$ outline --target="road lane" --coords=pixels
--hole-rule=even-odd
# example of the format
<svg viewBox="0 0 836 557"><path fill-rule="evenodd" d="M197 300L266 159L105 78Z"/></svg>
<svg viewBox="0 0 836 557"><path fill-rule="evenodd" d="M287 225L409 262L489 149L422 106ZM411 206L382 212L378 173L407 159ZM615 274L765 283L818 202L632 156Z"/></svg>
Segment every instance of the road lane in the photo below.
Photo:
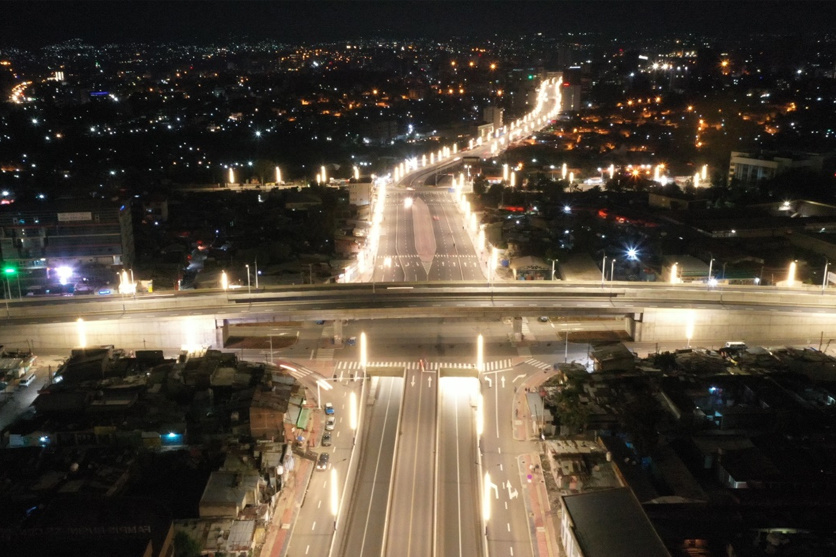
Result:
<svg viewBox="0 0 836 557"><path fill-rule="evenodd" d="M477 467L477 446L473 405L477 400L479 389L478 381L474 378L449 377L441 379L441 388L439 442L437 537L436 555L482 555L479 495L479 482Z"/></svg>
<svg viewBox="0 0 836 557"><path fill-rule="evenodd" d="M366 556L380 557L383 542L384 526L383 518L387 512L387 506L393 462L392 457L397 436L398 414L400 410L404 383L403 378L380 377L375 394L371 392L366 423L367 430L363 433L359 467L356 476L352 500L349 506L346 533L339 555Z"/></svg>
<svg viewBox="0 0 836 557"><path fill-rule="evenodd" d="M432 554L434 508L435 502L434 491L436 427L438 388L437 373L419 369L409 371L406 379L396 458L393 488L390 504L385 546L385 555L393 557L428 557Z"/></svg>
<svg viewBox="0 0 836 557"><path fill-rule="evenodd" d="M491 474L491 482L497 486L491 490L491 514L487 526L489 556L533 557L531 532L523 499L524 493L519 479L526 471L519 470L517 458L519 454L536 452L536 445L531 441L514 441L513 428L517 418L512 409L514 392L526 376L543 371L524 363L512 370L483 375L482 384L485 424L482 441L482 459L484 470Z"/></svg>

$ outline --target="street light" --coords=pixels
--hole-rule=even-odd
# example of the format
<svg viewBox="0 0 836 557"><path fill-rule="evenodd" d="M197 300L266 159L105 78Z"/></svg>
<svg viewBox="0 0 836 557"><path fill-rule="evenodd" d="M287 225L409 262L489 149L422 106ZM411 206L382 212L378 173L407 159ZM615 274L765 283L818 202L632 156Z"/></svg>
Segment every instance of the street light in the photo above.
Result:
<svg viewBox="0 0 836 557"><path fill-rule="evenodd" d="M248 294L251 294L250 279L250 273L249 268L250 270L249 264L245 264L247 276L247 280Z"/></svg>
<svg viewBox="0 0 836 557"><path fill-rule="evenodd" d="M333 389L332 385L321 379L316 379L317 391L317 408L321 410L321 388L323 388L327 391ZM295 371L295 369L288 367L290 366L280 365L280 367L287 369Z"/></svg>
<svg viewBox="0 0 836 557"><path fill-rule="evenodd" d="M605 266L606 262L608 256L604 255L602 261L601 280L601 284L602 288L604 288L605 278Z"/></svg>
<svg viewBox="0 0 836 557"><path fill-rule="evenodd" d="M360 365L363 372L364 378L366 374L367 358L367 341L365 332L361 332L360 339Z"/></svg>
<svg viewBox="0 0 836 557"><path fill-rule="evenodd" d="M610 278L610 282L613 282L614 278L614 265L616 261L616 259L614 258L612 258L611 263L611 269Z"/></svg>
<svg viewBox="0 0 836 557"><path fill-rule="evenodd" d="M712 257L709 264L708 279L707 283L709 288L712 286L712 278L713 262L716 260Z"/></svg>
<svg viewBox="0 0 836 557"><path fill-rule="evenodd" d="M221 287L225 292L228 288L229 284L227 275L225 271L222 271L220 282L221 282Z"/></svg>
<svg viewBox="0 0 836 557"><path fill-rule="evenodd" d="M476 366L479 373L483 372L484 346L484 342L483 335L479 334L477 338L477 362Z"/></svg>
<svg viewBox="0 0 836 557"><path fill-rule="evenodd" d="M787 281L787 286L791 287L794 286L795 281L796 269L797 265L795 261L790 263L788 272Z"/></svg>
<svg viewBox="0 0 836 557"><path fill-rule="evenodd" d="M824 270L822 285L822 293L824 293L828 280L827 274L828 272L829 262L830 261L826 260L826 264Z"/></svg>
<svg viewBox="0 0 836 557"><path fill-rule="evenodd" d="M20 284L18 269L14 267L8 266L3 268L3 273L6 278L8 284L9 290L9 297L11 298L10 276L14 276L17 278L17 282L19 294L19 299L22 299Z"/></svg>

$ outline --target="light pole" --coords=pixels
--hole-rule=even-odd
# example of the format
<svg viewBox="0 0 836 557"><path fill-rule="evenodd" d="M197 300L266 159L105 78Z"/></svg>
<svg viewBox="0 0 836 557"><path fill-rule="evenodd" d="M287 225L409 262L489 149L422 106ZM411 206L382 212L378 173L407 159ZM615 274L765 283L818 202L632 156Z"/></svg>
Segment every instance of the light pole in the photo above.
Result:
<svg viewBox="0 0 836 557"><path fill-rule="evenodd" d="M3 272L7 281L9 297L10 298L12 297L12 293L10 283L10 279L13 275L17 278L17 282L19 294L19 299L22 299L18 269L14 267L4 267Z"/></svg>
<svg viewBox="0 0 836 557"><path fill-rule="evenodd" d="M713 263L715 259L712 257L710 260L709 267L707 284L709 289L710 289L712 280L712 275Z"/></svg>
<svg viewBox="0 0 836 557"><path fill-rule="evenodd" d="M245 264L246 271L247 275L247 280L248 294L251 294L250 277L250 273L249 268L250 270L249 264Z"/></svg>
<svg viewBox="0 0 836 557"><path fill-rule="evenodd" d="M604 254L602 262L601 281L601 287L604 288L605 278L605 266L607 258L606 254L605 256Z"/></svg>
<svg viewBox="0 0 836 557"><path fill-rule="evenodd" d="M822 294L823 294L826 288L827 283L828 279L827 276L829 264L829 260L826 260L826 264L824 270L824 274L822 284Z"/></svg>
<svg viewBox="0 0 836 557"><path fill-rule="evenodd" d="M610 282L612 283L614 279L614 266L616 259L614 258L613 257L611 261L611 265Z"/></svg>
<svg viewBox="0 0 836 557"><path fill-rule="evenodd" d="M256 257L254 262L255 278L255 285L257 291L259 288L258 276L257 257Z"/></svg>

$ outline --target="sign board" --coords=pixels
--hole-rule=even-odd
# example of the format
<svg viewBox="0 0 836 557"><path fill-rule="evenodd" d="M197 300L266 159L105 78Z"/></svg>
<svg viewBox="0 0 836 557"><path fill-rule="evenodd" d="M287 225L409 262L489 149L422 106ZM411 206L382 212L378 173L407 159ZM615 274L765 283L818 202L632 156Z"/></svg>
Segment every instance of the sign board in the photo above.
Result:
<svg viewBox="0 0 836 557"><path fill-rule="evenodd" d="M92 221L92 216L91 212L70 212L68 213L58 213L57 216L59 222L86 221Z"/></svg>
<svg viewBox="0 0 836 557"><path fill-rule="evenodd" d="M828 272L827 275L827 280L828 284L831 283L836 283L836 273L832 272Z"/></svg>

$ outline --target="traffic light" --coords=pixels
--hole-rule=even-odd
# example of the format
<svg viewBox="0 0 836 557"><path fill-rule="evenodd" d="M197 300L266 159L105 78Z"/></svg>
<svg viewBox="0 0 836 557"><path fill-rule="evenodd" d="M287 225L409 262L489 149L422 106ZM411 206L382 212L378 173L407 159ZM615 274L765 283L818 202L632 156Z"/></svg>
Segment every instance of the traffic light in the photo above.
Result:
<svg viewBox="0 0 836 557"><path fill-rule="evenodd" d="M3 268L3 274L7 276L12 276L17 275L18 270L13 267L7 266Z"/></svg>

